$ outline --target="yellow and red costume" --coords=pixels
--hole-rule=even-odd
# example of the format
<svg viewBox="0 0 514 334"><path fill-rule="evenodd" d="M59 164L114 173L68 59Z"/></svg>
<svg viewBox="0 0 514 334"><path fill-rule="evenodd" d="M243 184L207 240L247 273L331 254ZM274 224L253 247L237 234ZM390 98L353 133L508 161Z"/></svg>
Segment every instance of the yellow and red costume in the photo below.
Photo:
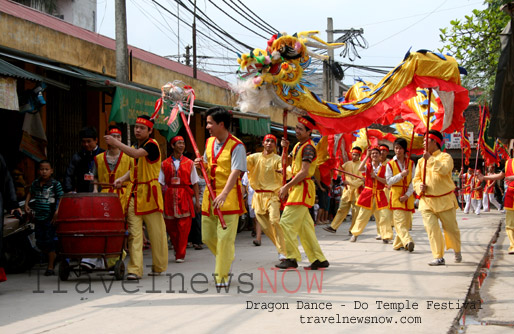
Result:
<svg viewBox="0 0 514 334"><path fill-rule="evenodd" d="M141 148L151 144L156 145L159 153L158 158L152 161L146 156L138 158L134 158L133 166L130 170L130 183L128 195L127 219L129 234L129 243L130 261L127 270L130 273L142 276L143 272L143 231L142 224L145 223L152 248L152 271L157 272L163 272L167 269L168 261L168 251L164 220L162 215L163 207L163 201L161 187L158 181L158 177L161 165L161 155L158 143L154 139L150 138L142 144Z"/></svg>
<svg viewBox="0 0 514 334"><path fill-rule="evenodd" d="M458 207L457 199L454 193L455 185L451 175L453 168L453 160L449 154L436 150L427 161L426 174L425 182L427 189L423 195L421 191L421 186L423 182L425 158L421 158L418 162L413 183L416 193L421 194L419 205L419 210L422 216L424 225L429 239L431 249L434 259L438 259L443 258L446 244L446 249L452 249L460 253L461 249L460 232L456 218L456 210ZM439 225L438 219L441 221L444 233L444 237Z"/></svg>
<svg viewBox="0 0 514 334"><path fill-rule="evenodd" d="M317 260L321 262L326 261L315 234L314 222L308 210L315 202L315 185L312 179L316 169L316 156L310 164L307 176L299 183L291 187L288 198L280 222L284 234L287 258L296 260L297 262L301 261L301 255L298 249L298 244L297 237L299 237L304 250L311 264ZM293 159L291 171L293 178L302 170L303 153L305 148L309 145L315 148L313 141L309 139L302 144L297 143L293 150Z"/></svg>
<svg viewBox="0 0 514 334"><path fill-rule="evenodd" d="M414 211L414 198L413 194L407 194L413 178L414 164L412 160L408 160L408 174L397 182L391 185L389 200L389 208L393 213L393 220L395 229L397 233L393 243L393 249L398 249L405 246L410 242L414 242L409 232L409 229L412 224L412 214ZM389 160L388 167L391 171L393 176L399 175L405 168L403 165L402 167L397 159ZM408 199L404 202L400 202L400 198L404 195L408 195Z"/></svg>
<svg viewBox="0 0 514 334"><path fill-rule="evenodd" d="M505 194L504 207L506 211L506 232L509 238L510 242L509 253L514 253L514 182L510 181L508 184L508 187ZM508 159L505 165L505 177L514 176L514 159Z"/></svg>
<svg viewBox="0 0 514 334"><path fill-rule="evenodd" d="M249 182L255 192L252 198L252 206L255 211L257 221L261 226L263 231L270 239L276 247L279 254L286 256L284 236L280 223L280 200L277 193L282 185L282 175L275 171L282 169L281 157L274 153L270 154L255 153L247 156L247 165Z"/></svg>
<svg viewBox="0 0 514 334"><path fill-rule="evenodd" d="M388 201L384 190L385 188L385 184L371 177L371 173L374 168L370 161L366 165L364 188L359 196L356 205L360 207L359 213L355 225L351 230L351 233L355 236L359 236L363 231L372 215L375 214L376 221L377 226L380 232L381 238L389 240L393 238L392 230L390 222L383 219L383 215L376 214L375 213L388 207ZM377 177L385 178L386 166L381 163L378 167Z"/></svg>
<svg viewBox="0 0 514 334"><path fill-rule="evenodd" d="M227 226L226 230L222 229L219 219L214 213L212 206L212 202L208 188L205 189L202 204L202 237L203 241L209 248L216 258L215 270L214 272L216 283L225 283L229 281L229 274L231 265L234 259L235 251L235 239L237 231L239 216L246 212L243 199L241 181L239 177L237 182L229 192L224 203L220 208ZM232 152L239 145L244 145L240 140L229 134L223 145L217 154L215 154L215 137L208 138L206 144L205 153L207 166L206 171L209 179L205 181L210 183L214 192L214 197L217 197L223 190L231 173Z"/></svg>
<svg viewBox="0 0 514 334"><path fill-rule="evenodd" d="M175 256L177 260L185 258L188 239L192 220L195 216L194 204L192 199L194 194L192 187L191 177L194 168L193 161L183 156L180 157L178 171L173 161L173 157L171 156L162 162L162 172L164 176L164 183L166 188L164 192L164 217L167 231L169 235L175 251Z"/></svg>
<svg viewBox="0 0 514 334"><path fill-rule="evenodd" d="M363 180L349 175L344 175L347 184L344 189L336 215L331 223L331 227L335 230L341 225L351 208L352 211L352 222L350 229L354 226L360 208L356 205L356 201L362 191L364 182ZM361 175L361 172L359 171L360 161L348 161L341 166L343 170L354 175Z"/></svg>
<svg viewBox="0 0 514 334"><path fill-rule="evenodd" d="M125 194L128 182L124 184L125 187L116 189L114 186L108 186L106 184L113 185L115 180L126 174L131 168L132 159L121 151L118 158L117 163L112 171L107 160L107 152L103 152L94 157L94 160L98 176L98 182L103 184L101 192L106 193L117 193L121 203L123 210L126 210L127 203L126 202L128 198Z"/></svg>

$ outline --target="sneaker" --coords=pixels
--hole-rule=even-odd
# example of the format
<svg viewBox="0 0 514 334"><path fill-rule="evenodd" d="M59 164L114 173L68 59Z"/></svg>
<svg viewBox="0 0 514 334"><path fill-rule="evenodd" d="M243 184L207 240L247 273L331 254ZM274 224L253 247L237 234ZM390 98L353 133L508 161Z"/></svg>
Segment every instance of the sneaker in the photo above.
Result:
<svg viewBox="0 0 514 334"><path fill-rule="evenodd" d="M455 263L461 263L462 261L462 257L461 252L455 252Z"/></svg>
<svg viewBox="0 0 514 334"><path fill-rule="evenodd" d="M325 226L327 227L323 227L323 231L324 230L331 233L336 233L336 230L334 229L330 226Z"/></svg>
<svg viewBox="0 0 514 334"><path fill-rule="evenodd" d="M183 263L186 261L183 259L176 259L175 262L178 263Z"/></svg>
<svg viewBox="0 0 514 334"><path fill-rule="evenodd" d="M382 240L382 237L379 235L377 235L375 239L378 240Z"/></svg>
<svg viewBox="0 0 514 334"><path fill-rule="evenodd" d="M254 240L253 243L255 246L261 246L261 241L259 240Z"/></svg>
<svg viewBox="0 0 514 334"><path fill-rule="evenodd" d="M276 268L283 269L293 269L298 267L297 261L294 259L285 259L285 260L280 262L280 263L275 265Z"/></svg>
<svg viewBox="0 0 514 334"><path fill-rule="evenodd" d="M348 235L352 236L353 234L352 235L351 231L348 231Z"/></svg>
<svg viewBox="0 0 514 334"><path fill-rule="evenodd" d="M388 239L382 239L382 240L384 244L387 244L391 241Z"/></svg>
<svg viewBox="0 0 514 334"><path fill-rule="evenodd" d="M285 255L279 253L278 257L279 261L285 261L287 259Z"/></svg>
<svg viewBox="0 0 514 334"><path fill-rule="evenodd" d="M415 244L413 243L415 242L409 242L405 247L405 249L409 251L409 252L413 252Z"/></svg>
<svg viewBox="0 0 514 334"><path fill-rule="evenodd" d="M405 250L405 248L403 247L399 247L401 248L394 248L392 249L396 251Z"/></svg>
<svg viewBox="0 0 514 334"><path fill-rule="evenodd" d="M224 288L229 286L230 285L226 282L219 282L221 283L217 283L215 284L217 288L222 288L222 287Z"/></svg>
<svg viewBox="0 0 514 334"><path fill-rule="evenodd" d="M444 258L437 258L439 259L435 259L428 263L428 265L433 266L445 265L445 261Z"/></svg>
<svg viewBox="0 0 514 334"><path fill-rule="evenodd" d="M354 235L353 234L350 240L350 242L356 242L358 237Z"/></svg>
<svg viewBox="0 0 514 334"><path fill-rule="evenodd" d="M307 270L317 270L320 268L328 268L329 266L329 262L326 260L321 262L318 260L316 260L310 265L306 267L303 267Z"/></svg>
<svg viewBox="0 0 514 334"><path fill-rule="evenodd" d="M152 272L148 273L148 276L161 276L162 272L158 272L150 271Z"/></svg>

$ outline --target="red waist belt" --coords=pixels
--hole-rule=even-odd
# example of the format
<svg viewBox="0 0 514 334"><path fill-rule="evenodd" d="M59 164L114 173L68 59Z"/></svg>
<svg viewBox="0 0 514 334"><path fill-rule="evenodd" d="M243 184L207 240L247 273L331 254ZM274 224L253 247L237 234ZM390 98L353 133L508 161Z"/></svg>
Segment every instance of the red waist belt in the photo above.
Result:
<svg viewBox="0 0 514 334"><path fill-rule="evenodd" d="M425 198L426 197L434 198L441 197L454 193L453 189L452 191L449 192L441 195L432 195L424 194Z"/></svg>

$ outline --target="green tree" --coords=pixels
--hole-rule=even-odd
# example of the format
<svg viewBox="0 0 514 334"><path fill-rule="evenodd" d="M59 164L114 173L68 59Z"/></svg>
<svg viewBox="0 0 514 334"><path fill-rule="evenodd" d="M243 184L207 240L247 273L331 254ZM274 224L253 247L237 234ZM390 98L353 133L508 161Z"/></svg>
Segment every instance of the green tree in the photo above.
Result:
<svg viewBox="0 0 514 334"><path fill-rule="evenodd" d="M500 40L500 34L510 19L508 15L501 11L501 6L506 3L511 2L506 0L485 0L484 4L488 7L483 10L474 9L471 15L465 15L464 19L450 21L451 26L440 29L440 39L445 45L439 52L448 52L456 58L460 66L464 67L467 71L469 75L463 77L463 85L469 89L477 88L485 93L479 99L482 101L491 101L499 57L501 49Z"/></svg>

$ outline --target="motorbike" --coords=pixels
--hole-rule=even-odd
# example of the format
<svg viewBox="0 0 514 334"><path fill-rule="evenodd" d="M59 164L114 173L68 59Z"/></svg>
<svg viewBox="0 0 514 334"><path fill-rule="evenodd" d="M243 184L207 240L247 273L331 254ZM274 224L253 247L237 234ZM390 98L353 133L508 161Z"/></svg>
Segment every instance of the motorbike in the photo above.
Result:
<svg viewBox="0 0 514 334"><path fill-rule="evenodd" d="M21 215L17 211L14 215L4 213L3 242L3 247L0 256L6 272L11 274L24 272L32 268L40 259L41 255L36 246L34 234L34 225L30 216L25 213ZM23 208L24 202L21 202L19 206Z"/></svg>

